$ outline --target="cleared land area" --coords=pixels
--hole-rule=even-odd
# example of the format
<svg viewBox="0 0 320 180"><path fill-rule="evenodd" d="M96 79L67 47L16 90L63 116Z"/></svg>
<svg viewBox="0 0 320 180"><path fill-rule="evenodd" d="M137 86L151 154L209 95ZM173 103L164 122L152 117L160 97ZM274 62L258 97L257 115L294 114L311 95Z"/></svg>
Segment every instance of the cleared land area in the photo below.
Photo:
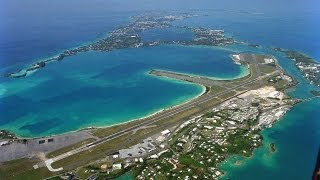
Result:
<svg viewBox="0 0 320 180"><path fill-rule="evenodd" d="M69 146L79 142L93 137L91 135L85 131L77 131L79 132L70 133L56 136L40 138L28 139L26 139L24 143L23 143L16 141L13 142L8 145L1 146L0 149L0 162L2 162L23 158L35 156L39 153L44 153L44 154L52 152L67 146Z"/></svg>

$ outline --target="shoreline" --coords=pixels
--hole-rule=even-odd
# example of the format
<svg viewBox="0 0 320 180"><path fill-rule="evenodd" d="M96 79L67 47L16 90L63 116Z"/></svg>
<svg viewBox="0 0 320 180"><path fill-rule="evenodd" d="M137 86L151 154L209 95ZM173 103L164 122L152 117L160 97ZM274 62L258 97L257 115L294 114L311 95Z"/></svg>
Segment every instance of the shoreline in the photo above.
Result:
<svg viewBox="0 0 320 180"><path fill-rule="evenodd" d="M249 156L246 156L238 154L228 154L226 155L224 160L223 160L217 164L217 169L223 173L219 176L218 180L219 179L226 177L230 171L223 167L225 165L240 166L244 166L247 161L254 158L255 154L256 153L260 150L258 149L265 148L265 147L269 150L269 141L266 139L264 137L261 133L265 130L270 128L273 127L273 126L269 127L265 127L261 129L259 129L259 133L262 138L261 139L262 144L261 144L253 149ZM277 123L284 118L284 116L297 104L295 103L291 105L290 109L272 123L272 125L276 124ZM299 102L300 101L296 102L299 103ZM268 142L267 143L267 144L264 143Z"/></svg>
<svg viewBox="0 0 320 180"><path fill-rule="evenodd" d="M5 130L6 130L14 134L17 138L18 139L34 139L51 137L69 134L76 133L82 131L87 131L100 129L109 128L115 126L122 125L135 121L142 121L153 116L158 114L164 111L172 109L190 102L198 98L207 93L207 87L206 87L202 85L189 82L185 82L176 80L172 80L173 81L177 81L174 83L181 83L190 84L196 86L200 86L202 89L200 93L194 97L186 99L186 101L184 101L175 105L167 107L161 108L160 109L155 111L155 112L148 113L148 114L139 118L131 119L128 120L128 121L116 123L110 125L102 126L89 126L80 128L76 130L70 131L63 133L59 133L50 135L42 136L34 136L30 137L22 136L19 135L14 132L7 129L2 129ZM163 80L170 80L172 79L166 78L163 77ZM160 76L155 78L159 78L160 80Z"/></svg>
<svg viewBox="0 0 320 180"><path fill-rule="evenodd" d="M88 130L98 129L108 128L113 126L122 125L135 121L139 121L139 120L143 121L144 120L160 113L164 111L172 109L190 102L191 101L192 101L207 93L206 88L206 87L202 85L189 82L185 82L185 83L194 85L199 86L203 89L202 90L201 93L196 96L176 105L171 106L166 108L162 108L148 115L144 116L140 118L130 119L129 121L117 123L112 125L103 126L95 127L89 127ZM81 128L83 129L77 130L78 131L87 130L86 128ZM164 79L168 79L170 78L166 78ZM182 80L181 82L183 82Z"/></svg>
<svg viewBox="0 0 320 180"><path fill-rule="evenodd" d="M144 72L145 75L151 77L156 78L170 82L177 83L190 84L194 86L199 86L203 89L202 90L199 94L194 97L190 98L187 98L186 101L177 104L172 106L161 108L160 109L153 112L152 111L146 115L139 118L131 119L126 120L128 121L116 123L110 125L94 126L90 126L82 127L76 130L66 132L62 133L58 133L49 135L41 136L26 136L20 135L15 132L11 131L7 129L3 129L3 130L7 130L12 133L19 139L34 139L51 137L75 133L82 131L87 131L100 129L109 128L115 126L122 125L135 121L142 121L153 116L165 111L168 110L172 109L190 102L198 98L207 93L207 87L203 85L190 82L187 82L173 79L164 77L153 76L149 74L150 70ZM203 76L213 79L213 80L230 81L243 78L251 74L250 71L246 71L248 72L245 74L241 73L241 74L236 76L233 78L224 79L220 79L216 78L214 79L210 76ZM193 75L195 74L183 73L186 74ZM246 70L248 70L249 69L247 67Z"/></svg>
<svg viewBox="0 0 320 180"><path fill-rule="evenodd" d="M215 80L228 81L242 78L247 76L250 75L250 69L244 64L238 63L234 60L233 55L236 55L242 51L240 51L238 52L231 48L228 48L228 46L232 46L233 45L223 46L216 46L198 45L186 45L188 46L177 44L164 44L159 46L182 46L196 48L200 48L215 49L227 51L229 52L229 57L236 65L240 66L240 74L234 77L230 78L220 78L212 76L204 75L198 75L190 73L175 71L173 72L176 72L194 76L201 76ZM243 71L245 70L246 72Z"/></svg>
<svg viewBox="0 0 320 180"><path fill-rule="evenodd" d="M254 148L250 156L245 156L237 154L231 154L227 156L226 156L225 160L221 161L218 165L218 169L222 172L223 172L221 176L220 175L219 180L227 178L231 171L229 170L234 167L232 166L237 166L238 168L242 168L246 166L248 161L253 160L257 154L265 153L269 152L270 153L270 144L273 144L276 148L277 146L277 142L270 140L272 139L264 134L265 130L271 129L277 124L281 121L285 119L288 113L298 104L302 102L303 101L297 101L299 102L293 104L288 111L284 113L280 118L273 122L271 127L265 127L259 130L259 132L262 137L262 145L258 146L259 147ZM296 87L296 84L291 85L293 86L288 87L281 91L286 92L288 89ZM271 152L273 154L277 153L277 150ZM239 164L234 164L238 162L238 161L242 162ZM290 96L289 96L290 98L294 99L296 99Z"/></svg>
<svg viewBox="0 0 320 180"><path fill-rule="evenodd" d="M186 82L178 79L178 80L170 78L170 75L169 77L163 76L157 77L159 76L152 76L154 79L154 77L158 78L162 80L165 80L169 82L187 84L191 84L198 87L200 86L202 89L201 93L197 95L187 99L186 101L182 101L176 105L171 106L167 108L163 108L158 110L153 113L147 115L140 118L132 119L126 122L117 123L112 125L100 127L90 127L80 129L75 131L76 132L91 132L95 133L95 130L101 129L103 131L108 132L108 129L103 129L106 128L121 125L118 127L122 128L121 124L122 125L126 125L124 124L132 122L134 121L138 121L137 122L133 124L133 127L137 124L147 122L153 119L148 119L148 118L153 116L157 117L156 115L163 112L166 113L165 109L166 110L169 110L183 105L187 103L191 102L205 94L209 95L208 87L204 84L200 84L192 82ZM250 66L249 67L250 73L248 74L252 76L252 72ZM218 168L221 172L224 172L223 175L226 172L222 169ZM149 76L151 75L148 70L143 73L148 73L148 74ZM232 80L235 80L240 79L236 77ZM253 157L253 152L250 157L249 158ZM226 157L226 162L228 158L229 157ZM132 124L126 124L131 126ZM67 134L69 133L64 133ZM254 148L257 149L259 148Z"/></svg>
<svg viewBox="0 0 320 180"><path fill-rule="evenodd" d="M199 75L191 73L187 73L182 71L175 71L162 69L158 69L156 70L160 70L171 71L179 74L183 74L191 76L196 76L206 78L213 80L222 81L231 81L240 79L246 77L251 74L250 71L250 69L246 66L241 64L240 66L239 64L240 68L240 72L241 70L240 74L237 75L231 78L220 78L212 76L204 75ZM164 77L162 78L168 79L170 78L166 78ZM245 69L245 73L244 71ZM181 82L183 82L182 80Z"/></svg>

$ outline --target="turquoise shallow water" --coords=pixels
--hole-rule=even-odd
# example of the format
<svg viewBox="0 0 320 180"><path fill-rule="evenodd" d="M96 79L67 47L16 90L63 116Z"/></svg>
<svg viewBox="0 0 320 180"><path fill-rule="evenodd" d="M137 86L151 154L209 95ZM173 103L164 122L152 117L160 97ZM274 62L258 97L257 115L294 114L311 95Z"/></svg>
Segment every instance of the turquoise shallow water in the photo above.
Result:
<svg viewBox="0 0 320 180"><path fill-rule="evenodd" d="M116 180L129 180L134 179L133 175L132 175L131 171L128 172L115 179Z"/></svg>
<svg viewBox="0 0 320 180"><path fill-rule="evenodd" d="M159 110L179 104L197 96L202 92L203 88L197 85L153 77L147 74L151 69L164 69L218 77L219 78L230 78L245 74L246 69L233 63L229 56L231 51L200 47L164 46L149 48L117 50L109 53L90 52L67 58L63 61L53 63L26 78L1 81L2 92L1 96L2 118L0 122L0 129L8 129L21 136L28 137L49 135L67 132L90 126L107 126L146 116Z"/></svg>
<svg viewBox="0 0 320 180"><path fill-rule="evenodd" d="M190 99L202 91L201 87L146 76L146 72L152 68L158 68L225 78L231 78L243 73L240 67L235 66L228 57L229 50L221 51L204 48L183 48L166 46L143 50L122 50L106 54L88 53L69 58L62 62L51 65L27 78L12 81L0 79L0 128L7 128L27 137L61 133L92 125L108 125L147 115L158 110ZM177 25L203 26L222 29L239 40L260 44L267 47L280 47L293 49L307 53L320 61L320 52L319 13L319 1L301 1L299 5L290 1L275 1L273 6L267 6L273 2L268 1L257 8L251 4L258 5L258 1L236 4L226 1L226 7L215 1L200 2L164 3L160 6L133 1L123 4L113 1L93 1L87 2L79 0L76 7L73 2L54 2L33 0L27 2L13 1L1 1L0 12L0 36L0 72L25 66L42 57L53 55L63 50L103 36L109 31L128 22L130 15L142 13L136 9L167 8L187 11L191 8L201 8L220 7L225 9L209 10L210 16L194 18L176 22ZM256 150L253 157L244 161L240 166L226 163L223 167L227 172L226 179L310 179L316 155L320 143L319 98L298 105L294 108L272 128L263 131L266 146L270 141L276 144L277 152L269 156L264 146ZM275 54L286 71L301 83L289 93L295 98L310 98L309 90L316 88L309 85L295 68L291 62L279 55ZM143 34L146 39L152 40L161 38L170 39L177 37L191 38L189 31L180 33L170 30L154 31ZM250 48L243 46L228 47L237 52L248 52L273 53L267 48ZM314 11L308 11L311 6Z"/></svg>
<svg viewBox="0 0 320 180"><path fill-rule="evenodd" d="M263 146L255 150L254 154L251 158L247 158L235 156L229 157L226 161L221 164L221 168L227 174L220 179L296 179L310 179L314 168L320 141L320 120L319 116L320 112L320 98L314 97L309 93L310 90L318 88L311 85L302 77L300 73L295 67L292 61L285 58L279 54L273 52L268 49L264 49L264 51L276 56L280 64L285 70L290 75L300 82L296 87L288 90L288 94L292 97L302 99L305 101L296 105L278 122L271 128L266 129L262 131L263 139ZM269 143L275 143L276 149L276 153L270 153L269 147Z"/></svg>
<svg viewBox="0 0 320 180"><path fill-rule="evenodd" d="M257 43L263 46L262 48L250 48L243 46L237 46L231 47L233 50L241 52L256 52L269 54L273 54L287 73L300 82L297 86L289 90L288 94L294 98L311 99L297 105L282 118L271 128L262 131L264 139L264 145L256 150L253 156L248 159L241 157L232 157L220 166L228 174L220 179L295 179L299 180L304 179L310 179L313 171L320 142L320 98L313 97L309 92L311 89L319 90L319 88L310 85L302 76L291 61L281 55L271 51L270 47L281 47L293 49L306 53L317 60L320 61L319 50L319 26L315 26L319 20L319 12L302 13L298 11L290 15L286 13L274 15L267 13L256 15L236 13L234 14L214 13L214 18L206 17L195 19L189 19L187 23L191 23L196 25L205 24L210 27L217 27L224 29L232 35L237 37L241 41L247 41L253 43ZM273 154L269 153L268 146L270 142L275 143L277 151ZM235 161L240 161L242 165L235 165ZM177 22L182 24L185 22Z"/></svg>
<svg viewBox="0 0 320 180"><path fill-rule="evenodd" d="M315 164L316 152L319 146L318 145L320 135L318 113L319 115L319 99L314 99L311 101L304 102L296 106L283 118L271 128L267 129L262 132L264 139L264 145L255 151L253 157L248 159L239 157L234 157L230 158L220 166L226 172L226 176L220 179L269 179L273 178L280 179L311 179L311 175ZM272 141L276 146L276 152L270 154L269 145ZM241 165L235 165L236 160L237 161L241 162Z"/></svg>

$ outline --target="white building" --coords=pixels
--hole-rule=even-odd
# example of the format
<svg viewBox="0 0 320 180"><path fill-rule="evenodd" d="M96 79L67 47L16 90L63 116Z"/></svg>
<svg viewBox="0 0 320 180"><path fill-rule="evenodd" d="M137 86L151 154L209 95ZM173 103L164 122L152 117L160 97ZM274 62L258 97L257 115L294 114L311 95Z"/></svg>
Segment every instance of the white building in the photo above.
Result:
<svg viewBox="0 0 320 180"><path fill-rule="evenodd" d="M122 167L121 163L117 163L119 164L113 164L112 169L114 170L118 170L122 168Z"/></svg>
<svg viewBox="0 0 320 180"><path fill-rule="evenodd" d="M159 136L156 140L159 142L163 142L165 139L165 137L163 136Z"/></svg>
<svg viewBox="0 0 320 180"><path fill-rule="evenodd" d="M264 59L265 63L269 64L270 63L274 63L274 59L268 58L266 58Z"/></svg>
<svg viewBox="0 0 320 180"><path fill-rule="evenodd" d="M2 146L10 143L8 142L10 141L1 141L0 144L0 146Z"/></svg>
<svg viewBox="0 0 320 180"><path fill-rule="evenodd" d="M164 136L170 134L170 130L167 129L163 131L162 130L161 135Z"/></svg>
<svg viewBox="0 0 320 180"><path fill-rule="evenodd" d="M211 126L205 126L203 127L210 130L214 128Z"/></svg>
<svg viewBox="0 0 320 180"><path fill-rule="evenodd" d="M270 93L269 94L268 96L272 98L276 98L280 96L280 92L278 91L274 91Z"/></svg>

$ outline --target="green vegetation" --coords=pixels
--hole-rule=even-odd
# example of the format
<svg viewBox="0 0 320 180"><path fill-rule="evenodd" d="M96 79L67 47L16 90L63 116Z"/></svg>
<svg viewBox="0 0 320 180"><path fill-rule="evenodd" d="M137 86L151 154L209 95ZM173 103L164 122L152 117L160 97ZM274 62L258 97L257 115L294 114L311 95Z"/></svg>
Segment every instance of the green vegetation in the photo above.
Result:
<svg viewBox="0 0 320 180"><path fill-rule="evenodd" d="M76 174L78 178L83 179L87 179L92 175L96 175L98 179L113 179L122 175L131 169L131 167L128 167L123 169L111 171L105 170L107 171L101 171L101 164L93 164L95 165L90 165L77 169ZM108 167L112 167L112 163L105 163L103 164L107 164Z"/></svg>
<svg viewBox="0 0 320 180"><path fill-rule="evenodd" d="M282 78L280 77L282 76L276 75L278 76L274 76L268 79L268 84L269 84L276 88L278 92L279 91L283 91L283 90L288 88L288 87L292 86L297 82L293 80L294 81L290 82L289 81Z"/></svg>
<svg viewBox="0 0 320 180"><path fill-rule="evenodd" d="M216 112L209 111L211 112L207 112L204 116L204 117L209 118L211 118L216 115Z"/></svg>
<svg viewBox="0 0 320 180"><path fill-rule="evenodd" d="M74 149L78 148L84 145L95 141L95 139L91 138L84 140L75 144L62 148L48 154L47 157L51 158L67 152Z"/></svg>
<svg viewBox="0 0 320 180"><path fill-rule="evenodd" d="M297 51L291 50L287 50L280 48L273 48L274 52L275 51L283 52L287 57L287 58L297 61L295 62L311 63L316 63L314 59L313 59L307 55L303 53Z"/></svg>
<svg viewBox="0 0 320 180"><path fill-rule="evenodd" d="M52 164L52 166L57 168L60 167L64 167L65 170L71 169L87 164L92 161L97 160L106 156L114 152L119 149L123 148L127 148L133 145L139 143L143 139L148 137L155 133L160 132L165 128L169 128L180 123L188 117L200 112L201 108L194 107L187 110L177 114L168 118L165 118L153 124L154 125L159 125L154 127L142 129L133 134L132 133L126 134L120 137L111 140L105 143L99 145L93 148L89 151L85 151L72 156L66 158Z"/></svg>
<svg viewBox="0 0 320 180"><path fill-rule="evenodd" d="M179 161L180 163L186 166L196 169L200 168L204 168L204 165L201 164L197 161L192 158L188 155L186 154L182 154L181 156L180 154Z"/></svg>
<svg viewBox="0 0 320 180"><path fill-rule="evenodd" d="M215 94L213 93L218 93L223 91L227 89L226 88L219 86L211 86L209 89L210 93Z"/></svg>
<svg viewBox="0 0 320 180"><path fill-rule="evenodd" d="M199 106L205 109L209 109L207 108L213 107L217 105L222 102L222 100L217 98L213 98L213 99L204 103L203 103L200 105Z"/></svg>
<svg viewBox="0 0 320 180"><path fill-rule="evenodd" d="M271 152L275 152L276 150L275 143L271 143L269 144L270 150Z"/></svg>
<svg viewBox="0 0 320 180"><path fill-rule="evenodd" d="M64 179L58 176L53 176L55 177L51 177L46 180L64 180Z"/></svg>
<svg viewBox="0 0 320 180"><path fill-rule="evenodd" d="M293 59L297 62L312 63L316 63L315 60L305 54L295 51L290 50L288 51L281 51L284 52L286 54L287 58L292 59Z"/></svg>
<svg viewBox="0 0 320 180"><path fill-rule="evenodd" d="M276 83L282 80L282 77L277 75L278 76L273 76L269 78L268 77L268 82L271 83Z"/></svg>
<svg viewBox="0 0 320 180"><path fill-rule="evenodd" d="M159 132L162 130L160 127L151 127L153 128L148 128L139 130L135 133L133 134L131 133L125 134L117 138L111 140L102 144L100 144L94 147L87 151L84 151L80 153L73 155L61 160L53 163L52 166L56 168L60 167L64 167L64 169L68 170L73 169L77 167L82 166L89 163L90 162L103 158L113 153L117 150L123 148L127 148L135 144L137 144L143 139L150 136L150 135L154 133Z"/></svg>
<svg viewBox="0 0 320 180"><path fill-rule="evenodd" d="M320 91L312 90L309 92L315 96L318 96L319 98L320 94Z"/></svg>
<svg viewBox="0 0 320 180"><path fill-rule="evenodd" d="M130 170L131 168L132 167L128 168L127 168L113 171L108 174L107 173L99 172L97 175L99 180L100 179L114 179L124 174Z"/></svg>
<svg viewBox="0 0 320 180"><path fill-rule="evenodd" d="M93 131L93 135L102 138L100 137L105 137L110 135L116 132L118 132L126 129L135 125L141 124L142 120L134 120L136 121L131 121L126 123L112 126L104 128L98 128L94 130Z"/></svg>
<svg viewBox="0 0 320 180"><path fill-rule="evenodd" d="M251 156L251 154L253 150L254 147L252 145L252 138L253 138L255 134L254 132L250 132L247 130L239 130L234 134L230 134L227 140L229 144L229 145L227 146L228 154L235 154L242 155L247 157ZM256 145L260 145L260 142L259 144Z"/></svg>
<svg viewBox="0 0 320 180"><path fill-rule="evenodd" d="M221 172L217 168L218 164L224 160L228 155L239 155L247 157L251 156L254 149L262 144L261 137L258 130L252 130L252 126L257 124L258 118L260 113L259 110L253 110L251 106L250 108L223 109L215 112L211 111L206 113L199 119L192 121L174 133L170 140L168 141L169 151L161 157L155 160L145 162L144 166L138 165L135 176L147 178L156 177L157 173L164 174L167 179L172 179L195 176L198 178L202 179L220 176ZM233 116L240 116L247 117L246 112L250 111L254 115L248 114L249 118L239 122L232 119ZM162 167L161 163L168 163L168 162L174 166L173 168L168 168Z"/></svg>
<svg viewBox="0 0 320 180"><path fill-rule="evenodd" d="M48 177L52 175L53 174L46 169L48 168L41 168L34 170L33 165L37 163L37 161L32 159L28 159L24 158L25 159L20 159L6 162L0 165L0 179L7 179L5 180L15 179L28 180L41 179L44 177Z"/></svg>
<svg viewBox="0 0 320 180"><path fill-rule="evenodd" d="M12 133L6 130L0 130L0 139L16 139L16 138L15 134Z"/></svg>
<svg viewBox="0 0 320 180"><path fill-rule="evenodd" d="M276 65L274 64L259 64L260 72L266 74L271 73L275 71Z"/></svg>
<svg viewBox="0 0 320 180"><path fill-rule="evenodd" d="M232 97L238 93L235 91L231 91L229 92L219 96L219 98L225 100L231 97Z"/></svg>
<svg viewBox="0 0 320 180"><path fill-rule="evenodd" d="M257 119L246 119L239 130L222 130L222 132L215 131L215 127L211 130L204 128L204 125L225 127L229 126L223 123L227 120L232 120L232 114L225 112L215 113L209 111L201 121L200 127L193 125L189 125L173 135L172 139L169 143L169 151L165 153L158 159L148 159L134 167L132 171L137 175L147 168L152 169L158 169L163 174L157 174L155 178L162 179L175 179L179 174L191 176L196 175L200 178L211 177L216 170L209 169L216 167L218 163L225 159L228 154L237 154L249 156L254 148L253 143L256 136L257 132L250 131L248 127L256 124ZM218 97L192 106L176 114L173 109L169 109L164 112L173 112L172 115L149 124L133 133L131 132L93 147L89 150L68 157L52 164L53 168L63 167L65 171L72 170L79 167L77 174L84 179L89 177L91 173L85 173L86 170L93 170L97 171L99 177L104 178L116 177L125 171L116 171L109 175L105 173L100 172L97 160L100 161L120 149L126 148L139 143L144 139L169 128L175 128L183 122L195 116L206 112L216 105L236 95L241 91L248 90L252 88L261 87L261 83L257 81L242 87L239 87ZM257 77L257 68L262 68L264 72L273 72L276 66L258 65L251 62L250 67L251 74L246 77L234 80L219 81L218 85L207 88L207 93L198 98L204 99L215 94L237 86L242 84ZM94 136L101 137L105 137L147 121L153 118L159 117L164 114L160 113L144 119L104 128L99 128L91 130ZM31 163L25 166L32 167L23 172L2 170L6 166L0 166L0 177L18 176L27 174L34 179L42 178L51 175L44 167L37 170L33 170L32 166L36 163ZM93 141L93 139L88 139L83 141L56 151L49 154L48 157L53 157ZM266 83L270 77L266 77L260 81ZM219 118L214 120L206 120L206 118L211 118L215 116ZM218 141L226 137L226 144ZM241 110L233 109L234 114ZM32 175L36 172L39 176L39 178ZM24 169L13 164L12 167ZM261 141L255 141L257 147ZM110 160L103 163L112 163ZM86 164L91 164L95 162L91 167ZM179 147L176 143L182 143ZM192 132L194 128L198 129Z"/></svg>

